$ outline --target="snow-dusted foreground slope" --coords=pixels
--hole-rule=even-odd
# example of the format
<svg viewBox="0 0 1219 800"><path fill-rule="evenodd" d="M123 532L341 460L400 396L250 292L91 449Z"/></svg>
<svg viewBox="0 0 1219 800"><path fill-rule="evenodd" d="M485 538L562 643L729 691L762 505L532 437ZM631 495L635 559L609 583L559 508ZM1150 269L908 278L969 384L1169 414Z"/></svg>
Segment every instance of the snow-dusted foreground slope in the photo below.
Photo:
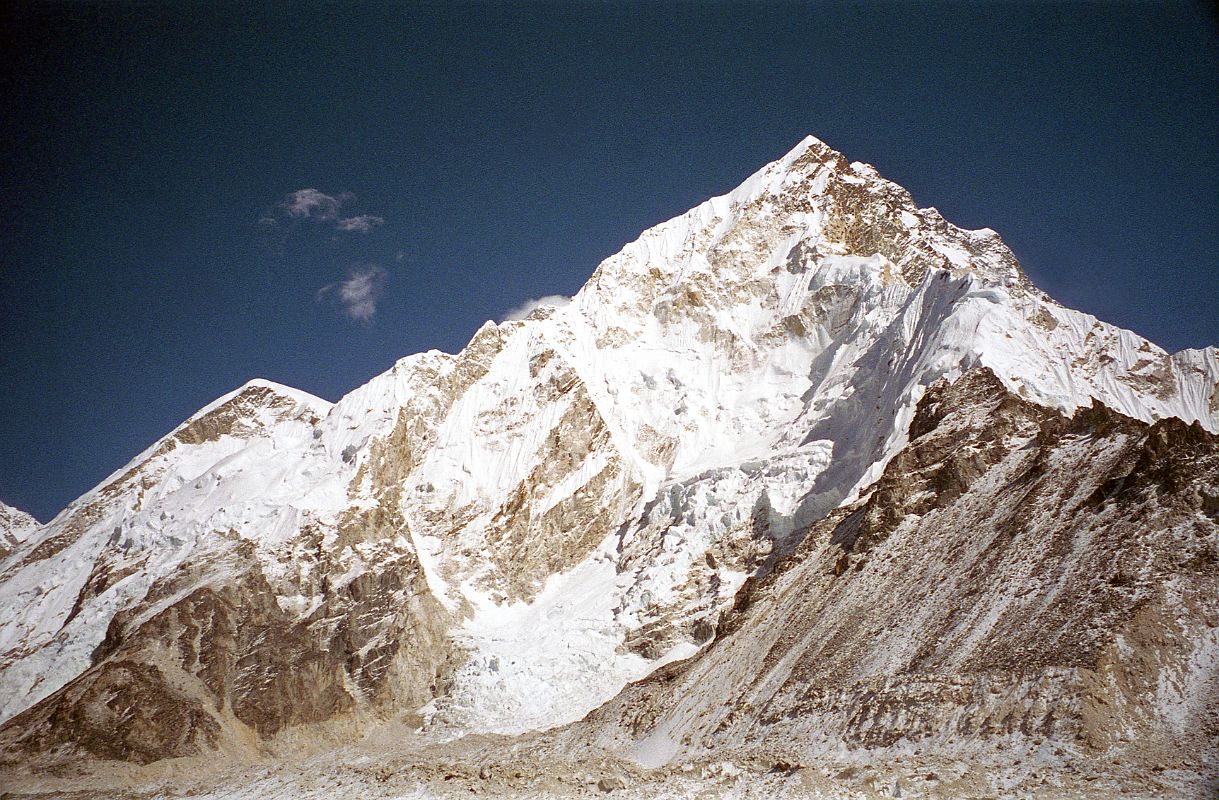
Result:
<svg viewBox="0 0 1219 800"><path fill-rule="evenodd" d="M655 671L712 669L697 684L723 712L688 703L646 712L655 725L615 721L612 703L588 718L606 724L570 747L604 748L658 768L710 735L705 726L742 702L771 631L722 662L724 625L758 582L827 557L810 533L877 495L878 478L911 451L916 409L929 388L984 373L1010 402L1065 418L1098 402L1139 426L1177 417L1209 445L1219 424L1219 361L1214 348L1169 355L1139 337L1058 305L1030 285L995 232L958 230L875 173L810 138L733 190L647 232L601 265L569 306L539 309L524 321L485 324L461 353L412 355L333 405L285 387L256 381L209 406L43 527L11 537L0 572L0 744L13 764L92 757L141 762L216 750L247 754L297 741L349 741L387 725L403 725L437 741L472 733L520 734L575 722L597 708ZM911 567L899 587L870 587L834 611L827 588L814 582L799 594L828 625L816 634L837 642L861 615L884 614L857 647L884 628L909 650L889 599L945 579ZM1012 601L985 593L973 613L957 618L940 666L959 671ZM794 703L801 735L871 747L847 735L834 714ZM774 685L815 694L842 677L783 668ZM913 668L883 648L852 668L866 681ZM1054 573L1046 565L1002 573L1012 592L1032 591ZM1203 542L1214 536L1214 510L1205 499L1194 523ZM881 739L923 736L918 725L889 721ZM995 507L991 496L952 530L974 529ZM946 552L926 544L906 555L921 564ZM1019 437L986 445L1000 454L1028 447ZM1047 616L1045 636L1067 636L1066 621ZM778 592L775 615L800 607ZM1095 468L1084 458L1062 480ZM973 567L981 584L993 563ZM1108 637L1118 628L1087 619Z"/></svg>

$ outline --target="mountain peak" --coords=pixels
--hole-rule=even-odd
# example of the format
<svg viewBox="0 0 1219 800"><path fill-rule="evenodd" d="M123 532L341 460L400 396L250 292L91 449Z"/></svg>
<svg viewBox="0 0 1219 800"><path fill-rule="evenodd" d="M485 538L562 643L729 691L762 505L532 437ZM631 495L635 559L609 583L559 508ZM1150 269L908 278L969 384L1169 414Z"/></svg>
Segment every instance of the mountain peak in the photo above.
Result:
<svg viewBox="0 0 1219 800"><path fill-rule="evenodd" d="M807 155L811 152L819 160L825 160L829 158L837 158L846 160L844 156L815 135L809 134L804 137L777 161L772 163L789 167Z"/></svg>
<svg viewBox="0 0 1219 800"><path fill-rule="evenodd" d="M219 397L196 412L183 423L184 426L226 404L240 397L253 399L261 398L263 402L274 402L273 397L280 401L287 400L320 415L327 413L333 404L325 400L298 389L261 378L253 378L235 389Z"/></svg>
<svg viewBox="0 0 1219 800"><path fill-rule="evenodd" d="M0 527L8 525L18 525L23 526L31 524L36 525L40 523L30 514L0 501Z"/></svg>
<svg viewBox="0 0 1219 800"><path fill-rule="evenodd" d="M779 159L761 168L729 193L708 200L688 212L651 229L601 265L588 286L604 285L606 294L624 294L641 309L657 301L656 290L670 292L711 268L721 277L715 290L731 297L746 283L763 292L765 277L789 259L881 255L891 263L894 276L915 287L930 270L940 269L977 275L981 280L1023 293L1036 291L1026 280L1014 256L993 230L966 231L947 223L935 208L919 209L905 189L881 177L870 165L853 162L811 135ZM616 312L626 311L626 303L617 304Z"/></svg>

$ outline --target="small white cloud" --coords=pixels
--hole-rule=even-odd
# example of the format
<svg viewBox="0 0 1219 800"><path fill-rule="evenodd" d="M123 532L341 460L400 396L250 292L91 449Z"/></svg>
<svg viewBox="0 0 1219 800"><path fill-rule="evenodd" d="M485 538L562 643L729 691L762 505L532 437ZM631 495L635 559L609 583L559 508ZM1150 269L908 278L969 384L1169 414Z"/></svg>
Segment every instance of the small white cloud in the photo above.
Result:
<svg viewBox="0 0 1219 800"><path fill-rule="evenodd" d="M312 219L324 222L335 221L338 217L340 208L345 201L355 197L348 192L337 196L328 195L312 188L306 188L290 193L285 199L282 205L290 217L300 219Z"/></svg>
<svg viewBox="0 0 1219 800"><path fill-rule="evenodd" d="M357 198L351 192L344 192L337 195L329 195L314 188L306 188L289 193L279 205L288 218L296 220L306 220L329 225L342 232L368 232L373 228L384 223L384 219L378 216L365 214L347 217L340 216L344 206ZM273 225L275 220L267 215L260 222Z"/></svg>
<svg viewBox="0 0 1219 800"><path fill-rule="evenodd" d="M341 231L350 232L368 232L374 227L384 223L384 219L380 217L372 215L361 215L353 217L340 219L335 223L336 228Z"/></svg>
<svg viewBox="0 0 1219 800"><path fill-rule="evenodd" d="M351 269L345 279L326 286L318 290L316 300L329 300L341 306L344 315L357 322L370 323L374 317L377 309L377 304L383 293L388 277L387 271L375 264Z"/></svg>
<svg viewBox="0 0 1219 800"><path fill-rule="evenodd" d="M536 309L543 307L562 308L570 303L571 298L561 295L550 295L535 299L529 299L505 312L501 321L523 320Z"/></svg>

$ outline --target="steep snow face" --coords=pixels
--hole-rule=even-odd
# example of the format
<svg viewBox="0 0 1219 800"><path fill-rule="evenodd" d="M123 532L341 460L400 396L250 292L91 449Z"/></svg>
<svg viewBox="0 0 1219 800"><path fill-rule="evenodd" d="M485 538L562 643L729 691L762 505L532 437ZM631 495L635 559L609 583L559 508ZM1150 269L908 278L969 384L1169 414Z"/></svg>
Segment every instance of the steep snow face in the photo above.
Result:
<svg viewBox="0 0 1219 800"><path fill-rule="evenodd" d="M248 543L280 609L304 621L355 580L404 559L454 621L450 636L467 654L442 678L424 717L449 730L515 732L573 721L661 663L687 655L711 640L715 620L743 583L793 547L803 529L869 486L903 445L915 405L931 383L986 365L1011 392L1067 413L1096 399L1144 422L1175 415L1214 431L1219 423L1219 365L1214 348L1169 355L1145 340L1054 303L1030 285L995 232L955 229L933 209L918 209L904 190L810 137L734 190L650 230L605 261L568 306L538 308L524 320L484 325L461 353L412 355L333 405L283 387L257 382L209 406L23 543L0 567L5 618L0 627L0 719L27 708L79 675L119 612L139 620L177 600L148 594L150 585L191 565L203 583L225 584L225 560L206 557L236 541ZM368 703L384 686L352 690L353 703ZM323 554L342 572L320 575Z"/></svg>

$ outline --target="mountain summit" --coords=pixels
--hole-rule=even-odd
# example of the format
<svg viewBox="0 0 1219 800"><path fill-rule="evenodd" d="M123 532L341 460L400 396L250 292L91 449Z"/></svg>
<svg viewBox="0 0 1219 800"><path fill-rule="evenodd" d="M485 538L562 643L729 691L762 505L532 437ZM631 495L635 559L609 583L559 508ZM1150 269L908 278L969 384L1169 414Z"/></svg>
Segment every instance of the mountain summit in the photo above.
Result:
<svg viewBox="0 0 1219 800"><path fill-rule="evenodd" d="M103 761L126 762L126 780L151 779L138 765L184 757L226 794L250 781L236 764L359 745L375 755L351 756L353 780L442 793L477 788L523 796L578 794L581 779L677 796L735 782L758 797L913 786L931 795L1041 789L1107 797L1117 791L1203 796L1214 780L1219 686L1219 361L1215 347L1169 354L1140 337L1059 305L1032 285L996 232L960 230L875 172L810 137L734 189L648 231L601 264L571 303L479 329L462 352L411 355L334 404L267 381L254 381L209 405L44 525L6 534L0 580L0 750L11 780L38 792L67 788L51 775L82 774L104 795ZM327 795L338 787L302 761L291 793Z"/></svg>

